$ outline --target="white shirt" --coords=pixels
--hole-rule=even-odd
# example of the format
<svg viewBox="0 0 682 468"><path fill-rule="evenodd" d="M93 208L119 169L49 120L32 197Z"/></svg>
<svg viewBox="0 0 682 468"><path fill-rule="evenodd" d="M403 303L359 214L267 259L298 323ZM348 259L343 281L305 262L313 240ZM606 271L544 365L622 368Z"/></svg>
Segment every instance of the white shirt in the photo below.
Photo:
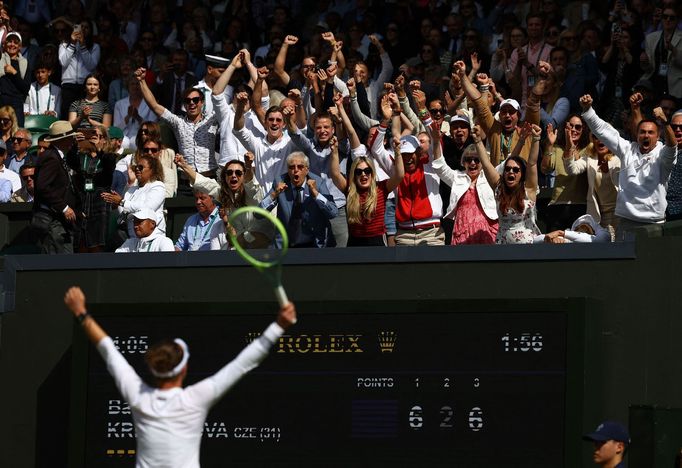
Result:
<svg viewBox="0 0 682 468"><path fill-rule="evenodd" d="M270 187L280 176L286 172L286 158L290 153L299 150L286 133L271 145L266 138L257 138L246 126L238 130L234 128L233 133L245 148L255 154L255 171L254 175L259 185L266 187Z"/></svg>
<svg viewBox="0 0 682 468"><path fill-rule="evenodd" d="M221 168L230 160L237 159L244 162L244 155L247 151L243 144L236 137L232 131L234 127L235 113L233 104L227 104L227 99L225 95L218 96L212 95L216 113L217 119L220 123L220 151L218 164ZM244 114L245 122L245 127L249 129L254 136L258 138L264 138L266 134L265 130L258 119L257 114L250 109ZM261 104L267 108L269 101L269 97L262 99Z"/></svg>
<svg viewBox="0 0 682 468"><path fill-rule="evenodd" d="M24 111L31 115L43 115L47 111L53 111L59 114L61 107L61 88L49 82L43 86L34 81L31 85L24 106Z"/></svg>
<svg viewBox="0 0 682 468"><path fill-rule="evenodd" d="M203 172L218 168L215 153L215 138L219 131L215 115L214 113L204 117L197 123L191 123L186 118L182 118L175 115L166 108L161 116L161 120L165 121L170 125L174 132L179 148L179 153L183 155L187 163L195 167L198 172Z"/></svg>
<svg viewBox="0 0 682 468"><path fill-rule="evenodd" d="M81 45L62 43L59 47L58 55L60 63L62 67L62 84L68 83L73 84L80 84L84 83L85 77L95 71L100 59L100 48L98 44L94 43L91 50Z"/></svg>
<svg viewBox="0 0 682 468"><path fill-rule="evenodd" d="M151 235L145 238L135 238L137 237L128 238L120 247L115 250L115 253L153 252L174 252L175 250L172 240L164 235L154 231Z"/></svg>
<svg viewBox="0 0 682 468"><path fill-rule="evenodd" d="M139 121L130 117L127 124L125 120L128 115L128 110L130 106L130 98L126 97L117 101L114 108L114 118L113 125L123 130L124 137L122 143L122 148L136 149L135 140L140 126L142 122L148 121L157 122L157 115L152 111L143 99L136 110L141 118Z"/></svg>
<svg viewBox="0 0 682 468"><path fill-rule="evenodd" d="M154 210L157 216L157 224L155 232L165 233L166 228L166 224L163 210L166 196L165 184L161 181L147 182L143 187L135 185L129 186L123 197L123 206L118 206L118 212L128 214L136 212L143 208L148 208ZM132 220L128 219L128 232L130 237L135 237Z"/></svg>
<svg viewBox="0 0 682 468"><path fill-rule="evenodd" d="M129 403L133 416L137 446L136 455L136 468L199 468L199 453L204 422L211 407L247 373L256 367L266 358L271 347L285 331L274 321L266 329L261 336L253 341L233 360L213 375L193 385L183 388L177 387L164 390L147 386L116 348L111 338L107 336L96 345L124 399Z"/></svg>
<svg viewBox="0 0 682 468"><path fill-rule="evenodd" d="M22 188L21 178L17 173L7 168L3 165L0 169L0 179L4 179L9 180L12 184L12 192L16 192Z"/></svg>

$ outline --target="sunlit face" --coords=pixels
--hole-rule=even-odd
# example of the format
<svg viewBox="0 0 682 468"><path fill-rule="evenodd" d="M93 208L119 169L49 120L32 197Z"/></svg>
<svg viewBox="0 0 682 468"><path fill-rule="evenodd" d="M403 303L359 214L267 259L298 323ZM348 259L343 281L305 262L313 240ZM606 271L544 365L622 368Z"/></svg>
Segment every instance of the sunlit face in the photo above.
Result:
<svg viewBox="0 0 682 468"><path fill-rule="evenodd" d="M417 169L418 165L418 160L419 156L417 152L410 153L401 153L406 173L407 172L413 172Z"/></svg>
<svg viewBox="0 0 682 468"><path fill-rule="evenodd" d="M366 65L364 64L356 64L355 66L354 73L354 77L356 82L359 82L366 83L368 79L368 69Z"/></svg>
<svg viewBox="0 0 682 468"><path fill-rule="evenodd" d="M85 83L86 92L89 97L94 97L98 95L100 90L100 85L99 80L93 77L90 77Z"/></svg>
<svg viewBox="0 0 682 468"><path fill-rule="evenodd" d="M366 162L362 161L357 164L353 175L355 179L355 183L357 188L362 191L369 189L371 185L373 176L373 172L370 166Z"/></svg>
<svg viewBox="0 0 682 468"><path fill-rule="evenodd" d="M463 162L464 168L468 176L473 180L477 179L480 174L481 168L482 167L478 155L474 153L468 153L463 156Z"/></svg>
<svg viewBox="0 0 682 468"><path fill-rule="evenodd" d="M206 193L195 193L194 196L195 202L195 206L198 212L201 216L205 218L209 216L213 211L215 207L215 204L212 197Z"/></svg>
<svg viewBox="0 0 682 468"><path fill-rule="evenodd" d="M288 163L288 174L290 179L296 187L301 187L306 181L306 177L309 171L309 169L305 162L304 158L299 158L293 157Z"/></svg>
<svg viewBox="0 0 682 468"><path fill-rule="evenodd" d="M35 168L32 167L30 168L20 170L21 178L22 182L24 186L30 194L34 194L34 186Z"/></svg>
<svg viewBox="0 0 682 468"><path fill-rule="evenodd" d="M566 122L566 126L569 130L570 138L573 143L577 143L582 135L583 131L583 125L581 120L577 116L573 116Z"/></svg>
<svg viewBox="0 0 682 468"><path fill-rule="evenodd" d="M191 91L184 100L184 104L187 115L191 120L195 118L202 113L203 105L203 94L198 91Z"/></svg>
<svg viewBox="0 0 682 468"><path fill-rule="evenodd" d="M470 128L465 122L455 122L450 124L450 133L453 140L457 145L462 146L465 142L469 136Z"/></svg>
<svg viewBox="0 0 682 468"><path fill-rule="evenodd" d="M0 128L3 132L8 130L11 129L12 125L12 121L9 115L9 114L2 112L4 113L0 113Z"/></svg>
<svg viewBox="0 0 682 468"><path fill-rule="evenodd" d="M682 146L682 114L679 114L672 117L671 126L674 132L678 147Z"/></svg>
<svg viewBox="0 0 682 468"><path fill-rule="evenodd" d="M445 109L440 101L436 100L437 101L432 101L429 105L429 112L434 121L438 124L442 123L444 119L445 115Z"/></svg>
<svg viewBox="0 0 682 468"><path fill-rule="evenodd" d="M278 139L282 136L284 127L284 122L283 115L280 111L275 111L270 113L266 117L266 129L268 138L274 141Z"/></svg>
<svg viewBox="0 0 682 468"><path fill-rule="evenodd" d="M4 47L5 52L12 57L18 54L20 50L21 45L21 41L19 39L16 35L12 35L5 40Z"/></svg>
<svg viewBox="0 0 682 468"><path fill-rule="evenodd" d="M241 165L236 163L229 164L224 170L223 175L224 181L232 192L236 192L243 186L244 178L244 169Z"/></svg>
<svg viewBox="0 0 682 468"><path fill-rule="evenodd" d="M507 160L504 167L503 179L505 184L508 188L515 188L520 184L522 175L521 168L517 162L513 160Z"/></svg>
<svg viewBox="0 0 682 468"><path fill-rule="evenodd" d="M592 134L591 140L594 148L598 156L604 156L608 154L609 150L604 143L597 138L593 135Z"/></svg>
<svg viewBox="0 0 682 468"><path fill-rule="evenodd" d="M14 148L17 153L22 154L26 152L31 145L32 141L28 136L28 134L23 130L18 130L11 139Z"/></svg>
<svg viewBox="0 0 682 468"><path fill-rule="evenodd" d="M637 139L640 149L640 151L644 154L648 153L655 148L657 143L659 134L658 129L655 123L651 122L644 122L639 125L637 133Z"/></svg>
<svg viewBox="0 0 682 468"><path fill-rule="evenodd" d="M422 152L428 152L430 148L431 143L431 139L430 138L427 134L423 133L422 133L417 136L419 143Z"/></svg>
<svg viewBox="0 0 682 468"><path fill-rule="evenodd" d="M315 135L318 142L324 144L328 143L331 138L334 134L335 130L333 125L331 119L327 118L318 118L316 121L314 131L315 129Z"/></svg>
<svg viewBox="0 0 682 468"><path fill-rule="evenodd" d="M500 108L499 113L499 118L504 130L507 132L511 131L516 128L518 121L519 117L518 112L513 106L509 104L505 104Z"/></svg>
<svg viewBox="0 0 682 468"><path fill-rule="evenodd" d="M135 175L139 185L143 185L147 183L151 178L151 169L148 160L141 160L134 168Z"/></svg>

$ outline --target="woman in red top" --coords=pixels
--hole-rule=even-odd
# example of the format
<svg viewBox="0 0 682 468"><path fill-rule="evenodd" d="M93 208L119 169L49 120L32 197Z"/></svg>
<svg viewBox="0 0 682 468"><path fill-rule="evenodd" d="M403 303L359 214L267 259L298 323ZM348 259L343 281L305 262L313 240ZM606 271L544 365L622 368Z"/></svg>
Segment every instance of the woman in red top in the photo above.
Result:
<svg viewBox="0 0 682 468"><path fill-rule="evenodd" d="M335 136L331 142L331 177L337 187L346 194L347 198L346 210L349 229L349 237L347 246L386 246L385 236L386 230L384 221L385 209L385 203L389 193L398 186L404 175L404 168L400 152L400 142L398 138L394 137L395 162L392 175L388 180L378 181L374 165L371 159L366 157L359 157L353 161L347 178L340 172L338 148L338 142Z"/></svg>

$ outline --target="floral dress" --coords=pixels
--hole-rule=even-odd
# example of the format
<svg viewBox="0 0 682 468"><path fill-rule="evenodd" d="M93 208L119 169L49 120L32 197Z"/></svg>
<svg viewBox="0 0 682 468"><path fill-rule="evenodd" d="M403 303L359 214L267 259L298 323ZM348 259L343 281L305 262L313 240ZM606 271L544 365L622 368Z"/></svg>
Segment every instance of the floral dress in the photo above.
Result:
<svg viewBox="0 0 682 468"><path fill-rule="evenodd" d="M524 209L521 214L511 207L507 208L506 212L502 213L498 204L499 228L496 239L496 244L516 244L533 243L534 237L540 234L540 231L536 224L536 203L527 198L524 201ZM499 193L496 189L496 198L499 199Z"/></svg>

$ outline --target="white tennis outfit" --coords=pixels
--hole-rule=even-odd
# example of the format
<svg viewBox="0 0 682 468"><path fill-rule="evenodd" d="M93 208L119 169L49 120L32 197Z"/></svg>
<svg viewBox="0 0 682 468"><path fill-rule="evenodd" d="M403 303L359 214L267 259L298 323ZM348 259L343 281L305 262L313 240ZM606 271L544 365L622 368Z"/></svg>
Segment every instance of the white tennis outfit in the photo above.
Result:
<svg viewBox="0 0 682 468"><path fill-rule="evenodd" d="M136 435L137 445L136 468L199 468L200 443L205 419L210 408L237 382L248 372L256 367L268 354L271 347L285 331L280 326L273 322L262 335L250 344L233 360L215 374L189 387L163 390L146 385L116 348L110 336L103 339L96 345L121 394L131 407Z"/></svg>

